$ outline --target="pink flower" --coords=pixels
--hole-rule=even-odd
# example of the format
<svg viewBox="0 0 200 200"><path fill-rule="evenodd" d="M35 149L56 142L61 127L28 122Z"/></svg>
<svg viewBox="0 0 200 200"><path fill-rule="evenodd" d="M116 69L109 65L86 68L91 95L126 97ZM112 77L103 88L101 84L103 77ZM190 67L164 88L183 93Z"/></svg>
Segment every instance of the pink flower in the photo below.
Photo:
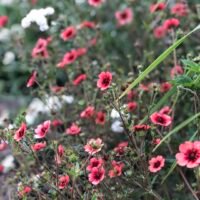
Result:
<svg viewBox="0 0 200 200"><path fill-rule="evenodd" d="M113 169L109 170L108 174L110 178L115 178L113 177L121 176L123 167L124 167L124 164L121 162L112 161L112 168Z"/></svg>
<svg viewBox="0 0 200 200"><path fill-rule="evenodd" d="M160 92L164 93L165 92L169 91L172 87L171 83L167 82L165 82L161 84L160 87Z"/></svg>
<svg viewBox="0 0 200 200"><path fill-rule="evenodd" d="M172 118L169 116L165 114L162 114L158 112L153 113L150 117L150 118L153 124L164 126L165 126L165 127L170 125L172 122Z"/></svg>
<svg viewBox="0 0 200 200"><path fill-rule="evenodd" d="M83 21L80 25L80 29L85 28L93 29L97 26L96 25L94 22L90 21Z"/></svg>
<svg viewBox="0 0 200 200"><path fill-rule="evenodd" d="M101 139L99 138L95 139L90 139L84 147L85 151L89 153L91 155L93 155L100 151L104 144L103 144Z"/></svg>
<svg viewBox="0 0 200 200"><path fill-rule="evenodd" d="M198 166L199 166L200 162L200 141L191 142L189 141L184 142L186 143L180 144L179 149L180 153L177 153L176 156L177 164L181 166L185 166L189 168L194 168Z"/></svg>
<svg viewBox="0 0 200 200"><path fill-rule="evenodd" d="M56 127L59 126L63 125L63 121L58 119L56 119L52 121L52 126Z"/></svg>
<svg viewBox="0 0 200 200"><path fill-rule="evenodd" d="M107 90L105 89L109 88L110 85L112 80L112 74L109 72L101 72L98 76L99 78L97 82L97 87L101 89L102 90Z"/></svg>
<svg viewBox="0 0 200 200"><path fill-rule="evenodd" d="M101 6L103 2L104 4L105 0L88 0L88 3L90 6L97 7Z"/></svg>
<svg viewBox="0 0 200 200"><path fill-rule="evenodd" d="M64 175L66 176L60 176L59 178L58 187L59 189L63 189L67 187L69 183L70 179L68 175Z"/></svg>
<svg viewBox="0 0 200 200"><path fill-rule="evenodd" d="M159 112L160 114L164 114L169 115L172 111L172 109L168 106L166 106L162 108Z"/></svg>
<svg viewBox="0 0 200 200"><path fill-rule="evenodd" d="M7 23L8 21L8 16L0 16L0 28L4 27Z"/></svg>
<svg viewBox="0 0 200 200"><path fill-rule="evenodd" d="M46 146L46 142L40 142L36 143L32 145L31 146L32 150L35 151L39 151L45 148Z"/></svg>
<svg viewBox="0 0 200 200"><path fill-rule="evenodd" d="M66 133L69 135L79 135L81 131L81 129L77 124L73 123L72 124L68 129L67 127Z"/></svg>
<svg viewBox="0 0 200 200"><path fill-rule="evenodd" d="M182 67L178 65L175 66L171 69L170 74L171 78L173 79L175 76L180 75L184 73L184 71Z"/></svg>
<svg viewBox="0 0 200 200"><path fill-rule="evenodd" d="M6 142L2 141L0 143L0 151L3 151L7 148L8 144Z"/></svg>
<svg viewBox="0 0 200 200"><path fill-rule="evenodd" d="M159 39L165 37L166 33L166 28L165 30L164 26L159 26L155 28L153 32L155 38Z"/></svg>
<svg viewBox="0 0 200 200"><path fill-rule="evenodd" d="M28 80L26 85L27 87L31 87L36 83L37 71L34 70Z"/></svg>
<svg viewBox="0 0 200 200"><path fill-rule="evenodd" d="M115 153L116 151L117 156L120 156L124 154L126 149L127 149L128 145L128 142L126 141L124 142L122 142L117 145L114 149Z"/></svg>
<svg viewBox="0 0 200 200"><path fill-rule="evenodd" d="M97 112L95 122L97 123L95 124L104 125L106 121L106 113L102 112Z"/></svg>
<svg viewBox="0 0 200 200"><path fill-rule="evenodd" d="M76 49L77 58L78 57L82 56L86 54L88 50L87 48L80 48Z"/></svg>
<svg viewBox="0 0 200 200"><path fill-rule="evenodd" d="M131 23L133 19L133 13L131 9L132 8L128 8L124 9L125 10L115 12L115 17L119 26L121 26L126 25Z"/></svg>
<svg viewBox="0 0 200 200"><path fill-rule="evenodd" d="M22 123L19 129L15 132L14 139L15 140L18 142L23 138L24 138L25 134L27 128L25 123Z"/></svg>
<svg viewBox="0 0 200 200"><path fill-rule="evenodd" d="M41 38L39 38L35 46L32 51L32 57L35 58L41 57L44 58L48 58L49 56L47 49L47 47L51 40L50 36L49 38L45 39Z"/></svg>
<svg viewBox="0 0 200 200"><path fill-rule="evenodd" d="M55 156L55 160L57 164L61 164L61 160L64 154L64 147L61 145L59 145L57 151L56 155Z"/></svg>
<svg viewBox="0 0 200 200"><path fill-rule="evenodd" d="M64 41L67 41L74 38L76 35L76 28L74 26L70 26L66 28L62 31L62 32L60 36Z"/></svg>
<svg viewBox="0 0 200 200"><path fill-rule="evenodd" d="M86 109L81 112L80 117L83 118L90 118L94 115L95 111L95 108L92 106L88 106Z"/></svg>
<svg viewBox="0 0 200 200"><path fill-rule="evenodd" d="M85 80L86 80L87 77L86 74L81 74L73 80L73 85L77 86L78 85Z"/></svg>
<svg viewBox="0 0 200 200"><path fill-rule="evenodd" d="M0 173L3 173L4 169L4 166L0 164Z"/></svg>
<svg viewBox="0 0 200 200"><path fill-rule="evenodd" d="M182 17L188 15L188 11L189 12L186 4L182 3L177 3L173 6L172 6L171 10L171 14L176 14L174 15Z"/></svg>
<svg viewBox="0 0 200 200"><path fill-rule="evenodd" d="M160 3L151 4L149 9L150 11L150 13L154 13L155 12L164 10L166 8L166 4L164 2L160 2Z"/></svg>
<svg viewBox="0 0 200 200"><path fill-rule="evenodd" d="M99 168L96 167L92 168L92 169L89 175L88 174L89 182L90 182L94 185L97 185L104 179L105 175L105 169L103 167Z"/></svg>
<svg viewBox="0 0 200 200"><path fill-rule="evenodd" d="M51 122L49 119L48 121L46 121L39 125L37 127L35 130L36 136L35 134L35 138L44 138L48 132L50 128Z"/></svg>
<svg viewBox="0 0 200 200"><path fill-rule="evenodd" d="M57 67L62 68L66 67L65 66L65 65L69 65L73 63L77 58L77 51L73 49L73 50L70 51L65 54L61 61L61 63L60 61L57 65Z"/></svg>
<svg viewBox="0 0 200 200"><path fill-rule="evenodd" d="M142 131L146 131L150 129L151 127L151 126L144 124L140 124L138 125L134 125L132 129L133 129L133 131L137 132Z"/></svg>
<svg viewBox="0 0 200 200"><path fill-rule="evenodd" d="M127 105L128 112L134 112L135 111L137 107L137 103L133 101L134 102L129 102Z"/></svg>
<svg viewBox="0 0 200 200"><path fill-rule="evenodd" d="M102 166L104 162L105 161L101 158L91 158L90 160L90 164L88 165L86 169L89 171L93 171L91 170L95 167L98 168L102 167Z"/></svg>
<svg viewBox="0 0 200 200"><path fill-rule="evenodd" d="M175 27L179 26L180 22L179 20L175 18L170 18L172 19L168 19L164 21L163 26L165 29L166 30L171 30L173 28L177 28Z"/></svg>
<svg viewBox="0 0 200 200"><path fill-rule="evenodd" d="M155 173L159 171L163 168L165 164L165 160L163 156L159 155L155 157L154 157L150 160L149 161L149 166L148 168L150 172Z"/></svg>

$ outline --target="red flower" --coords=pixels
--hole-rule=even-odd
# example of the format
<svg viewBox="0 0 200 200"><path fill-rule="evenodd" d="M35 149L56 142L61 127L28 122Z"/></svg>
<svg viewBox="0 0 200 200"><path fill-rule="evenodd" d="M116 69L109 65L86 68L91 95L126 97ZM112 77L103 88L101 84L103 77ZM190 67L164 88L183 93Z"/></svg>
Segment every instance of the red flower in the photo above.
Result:
<svg viewBox="0 0 200 200"><path fill-rule="evenodd" d="M73 80L73 85L77 86L78 85L85 80L86 80L87 77L86 74L81 74Z"/></svg>
<svg viewBox="0 0 200 200"><path fill-rule="evenodd" d="M92 169L89 175L88 174L89 182L90 182L94 185L97 185L104 179L105 175L105 169L103 167L99 168L96 167L92 168Z"/></svg>
<svg viewBox="0 0 200 200"><path fill-rule="evenodd" d="M46 142L38 142L38 143L31 145L32 150L35 151L40 151L40 150L45 148L46 146Z"/></svg>
<svg viewBox="0 0 200 200"><path fill-rule="evenodd" d="M171 78L173 78L178 75L180 75L184 73L184 71L182 67L178 65L175 66L171 69L170 74Z"/></svg>
<svg viewBox="0 0 200 200"><path fill-rule="evenodd" d="M120 162L112 161L112 168L113 169L109 170L108 174L110 178L115 178L113 177L121 176L123 167L124 167L124 164Z"/></svg>
<svg viewBox="0 0 200 200"><path fill-rule="evenodd" d="M137 103L135 102L129 102L127 105L128 112L134 112L135 111L137 107Z"/></svg>
<svg viewBox="0 0 200 200"><path fill-rule="evenodd" d="M97 87L101 89L101 90L105 90L110 86L112 79L112 74L109 72L101 72L98 76L99 78L97 82Z"/></svg>
<svg viewBox="0 0 200 200"><path fill-rule="evenodd" d="M0 16L0 28L4 27L6 25L8 21L8 17L6 16Z"/></svg>
<svg viewBox="0 0 200 200"><path fill-rule="evenodd" d="M2 151L6 149L8 145L6 142L2 141L0 143L0 151Z"/></svg>
<svg viewBox="0 0 200 200"><path fill-rule="evenodd" d="M137 96L137 92L133 90L132 90L128 92L127 97L128 100L131 100Z"/></svg>
<svg viewBox="0 0 200 200"><path fill-rule="evenodd" d="M63 121L58 119L56 119L52 121L52 126L56 127L59 126L63 125Z"/></svg>
<svg viewBox="0 0 200 200"><path fill-rule="evenodd" d="M85 151L89 153L91 155L93 155L100 151L104 144L103 144L101 139L99 138L95 139L90 139L84 147Z"/></svg>
<svg viewBox="0 0 200 200"><path fill-rule="evenodd" d="M126 141L124 142L122 142L117 145L114 149L114 150L117 154L117 156L123 155L125 151L128 146L128 142Z"/></svg>
<svg viewBox="0 0 200 200"><path fill-rule="evenodd" d="M63 189L67 187L69 183L70 179L68 175L64 175L66 176L61 176L59 177L58 186L59 189Z"/></svg>
<svg viewBox="0 0 200 200"><path fill-rule="evenodd" d="M96 116L95 122L97 123L95 124L104 125L106 121L106 113L102 112L98 112Z"/></svg>
<svg viewBox="0 0 200 200"><path fill-rule="evenodd" d="M88 4L94 7L98 7L102 5L101 4L105 2L105 0L88 0Z"/></svg>
<svg viewBox="0 0 200 200"><path fill-rule="evenodd" d="M149 167L148 167L150 172L155 173L159 171L163 168L165 163L165 158L164 160L163 156L159 155L155 157L154 157L150 160L149 161Z"/></svg>
<svg viewBox="0 0 200 200"><path fill-rule="evenodd" d="M188 9L186 4L182 3L176 3L171 9L171 14L176 14L174 15L182 17L188 15Z"/></svg>
<svg viewBox="0 0 200 200"><path fill-rule="evenodd" d="M77 32L76 33L76 28L74 26L70 26L66 28L62 31L62 32L60 36L64 41L67 41L75 37Z"/></svg>
<svg viewBox="0 0 200 200"><path fill-rule="evenodd" d="M22 197L26 195L32 191L32 188L29 186L24 186L20 192L19 191L19 196Z"/></svg>
<svg viewBox="0 0 200 200"><path fill-rule="evenodd" d="M165 37L166 33L166 28L165 30L164 26L159 26L155 28L153 32L155 38L159 39Z"/></svg>
<svg viewBox="0 0 200 200"><path fill-rule="evenodd" d="M90 118L94 115L95 111L95 108L92 106L88 106L86 109L81 112L80 117L83 118Z"/></svg>
<svg viewBox="0 0 200 200"><path fill-rule="evenodd" d="M0 173L3 173L4 169L4 166L0 164Z"/></svg>
<svg viewBox="0 0 200 200"><path fill-rule="evenodd" d="M190 142L191 141L186 141L186 142L180 145L179 148L180 153L177 153L176 156L177 164L181 166L185 166L189 168L193 168L199 166L200 162L200 141Z"/></svg>
<svg viewBox="0 0 200 200"><path fill-rule="evenodd" d="M44 138L48 132L50 128L51 122L49 119L48 121L46 121L39 125L37 127L35 130L36 136L35 134L35 138Z"/></svg>
<svg viewBox="0 0 200 200"><path fill-rule="evenodd" d="M156 138L152 140L152 144L157 145L160 143L161 139L160 138Z"/></svg>
<svg viewBox="0 0 200 200"><path fill-rule="evenodd" d="M27 128L25 123L22 123L20 127L16 132L14 136L14 138L18 143L23 137L24 139L25 133Z"/></svg>
<svg viewBox="0 0 200 200"><path fill-rule="evenodd" d="M127 8L121 11L117 11L115 14L115 17L119 26L124 26L122 25L130 24L132 22L133 18L133 13L131 9L132 8Z"/></svg>
<svg viewBox="0 0 200 200"><path fill-rule="evenodd" d="M32 57L35 58L39 57L48 58L49 56L47 49L47 47L51 40L50 36L49 38L45 39L41 38L39 38L35 46L32 51Z"/></svg>
<svg viewBox="0 0 200 200"><path fill-rule="evenodd" d="M68 129L67 127L66 133L69 135L79 135L81 131L81 129L77 124L73 123L72 124Z"/></svg>
<svg viewBox="0 0 200 200"><path fill-rule="evenodd" d="M77 51L73 49L73 50L70 51L65 54L61 61L61 63L60 61L57 65L57 67L62 68L66 65L72 64L77 58Z"/></svg>
<svg viewBox="0 0 200 200"><path fill-rule="evenodd" d="M91 158L90 160L90 164L88 165L86 169L89 171L93 171L91 170L95 167L98 168L102 167L102 166L104 162L105 161L101 158Z"/></svg>
<svg viewBox="0 0 200 200"><path fill-rule="evenodd" d="M90 21L83 21L80 25L81 30L82 28L86 28L93 29L97 26L96 25L94 22Z"/></svg>
<svg viewBox="0 0 200 200"><path fill-rule="evenodd" d="M172 111L172 109L168 106L166 106L162 108L159 112L160 114L164 114L169 115Z"/></svg>
<svg viewBox="0 0 200 200"><path fill-rule="evenodd" d="M166 8L166 4L164 2L160 2L160 3L151 4L149 9L151 13L154 13L155 12L164 10Z"/></svg>
<svg viewBox="0 0 200 200"><path fill-rule="evenodd" d="M166 30L171 30L173 28L177 28L175 27L179 26L180 22L179 20L175 18L170 18L172 19L168 19L164 21L163 26L165 29Z"/></svg>
<svg viewBox="0 0 200 200"><path fill-rule="evenodd" d="M149 91L149 83L148 85L140 84L139 87L139 89L147 92Z"/></svg>
<svg viewBox="0 0 200 200"><path fill-rule="evenodd" d="M164 126L169 126L172 122L172 118L169 116L165 114L161 114L161 113L156 112L154 113L150 116L150 118L153 124Z"/></svg>
<svg viewBox="0 0 200 200"><path fill-rule="evenodd" d="M169 82L165 82L161 84L160 87L160 92L164 93L165 92L169 91L172 87L172 86Z"/></svg>
<svg viewBox="0 0 200 200"><path fill-rule="evenodd" d="M134 125L133 127L133 131L137 132L138 131L146 131L150 129L151 127L151 126L144 124L140 124L138 125Z"/></svg>
<svg viewBox="0 0 200 200"><path fill-rule="evenodd" d="M26 85L27 87L31 87L36 83L37 71L34 70L28 80Z"/></svg>

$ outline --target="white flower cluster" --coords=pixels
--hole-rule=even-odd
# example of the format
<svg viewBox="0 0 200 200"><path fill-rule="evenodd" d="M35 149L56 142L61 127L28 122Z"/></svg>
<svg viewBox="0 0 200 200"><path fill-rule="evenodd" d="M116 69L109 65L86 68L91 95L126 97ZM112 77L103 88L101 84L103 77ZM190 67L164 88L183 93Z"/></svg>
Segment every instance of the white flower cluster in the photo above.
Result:
<svg viewBox="0 0 200 200"><path fill-rule="evenodd" d="M46 16L53 15L55 11L54 8L50 7L46 7L48 8L34 9L32 9L21 21L21 25L23 28L27 28L30 27L31 23L35 23L34 22L39 26L40 31L45 31L49 29L49 27Z"/></svg>

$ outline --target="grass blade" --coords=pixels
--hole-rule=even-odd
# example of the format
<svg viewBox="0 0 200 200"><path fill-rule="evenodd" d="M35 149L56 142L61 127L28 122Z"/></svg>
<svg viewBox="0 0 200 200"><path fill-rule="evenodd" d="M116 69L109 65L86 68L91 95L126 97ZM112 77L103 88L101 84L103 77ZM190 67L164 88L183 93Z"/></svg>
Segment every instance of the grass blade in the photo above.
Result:
<svg viewBox="0 0 200 200"><path fill-rule="evenodd" d="M183 43L188 36L189 36L194 32L199 29L200 29L200 25L199 25L187 34L178 40L167 49L156 59L135 79L124 92L120 95L119 99L120 99L124 96L134 87L138 84L153 70L164 60L172 53L174 49L176 49L179 45Z"/></svg>

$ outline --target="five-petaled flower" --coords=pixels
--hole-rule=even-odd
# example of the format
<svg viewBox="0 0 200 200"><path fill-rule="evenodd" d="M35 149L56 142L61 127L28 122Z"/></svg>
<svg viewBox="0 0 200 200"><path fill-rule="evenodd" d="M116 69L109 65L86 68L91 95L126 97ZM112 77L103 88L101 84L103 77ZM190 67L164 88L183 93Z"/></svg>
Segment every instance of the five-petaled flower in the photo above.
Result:
<svg viewBox="0 0 200 200"><path fill-rule="evenodd" d="M102 139L98 138L96 139L90 139L84 147L85 151L89 153L91 155L93 155L100 151L104 144L102 143Z"/></svg>
<svg viewBox="0 0 200 200"><path fill-rule="evenodd" d="M112 75L111 73L107 71L108 72L101 72L98 76L99 78L97 82L97 87L101 89L101 90L105 90L108 89L111 83L112 79Z"/></svg>
<svg viewBox="0 0 200 200"><path fill-rule="evenodd" d="M63 175L65 176L61 176L59 177L58 186L59 189L63 189L67 187L69 183L70 179L68 175Z"/></svg>
<svg viewBox="0 0 200 200"><path fill-rule="evenodd" d="M189 168L193 168L199 166L200 162L200 141L191 142L189 141L184 142L186 143L180 144L179 149L180 152L176 154L176 156L177 164L181 166L185 166Z"/></svg>
<svg viewBox="0 0 200 200"><path fill-rule="evenodd" d="M83 110L80 115L81 118L86 118L87 119L92 117L95 113L95 108L93 106L89 106Z"/></svg>
<svg viewBox="0 0 200 200"><path fill-rule="evenodd" d="M99 168L95 167L93 168L92 168L88 176L89 180L89 183L90 181L93 185L97 185L104 179L105 175L105 169L102 167Z"/></svg>
<svg viewBox="0 0 200 200"><path fill-rule="evenodd" d="M14 139L18 142L23 138L24 138L26 131L27 127L25 123L22 123L19 129L15 132Z"/></svg>
<svg viewBox="0 0 200 200"><path fill-rule="evenodd" d="M42 124L38 125L36 129L35 130L35 134L36 132L35 137L36 138L44 138L48 132L50 128L51 122L50 120L46 120L48 121L44 121Z"/></svg>
<svg viewBox="0 0 200 200"><path fill-rule="evenodd" d="M43 142L39 142L32 145L31 146L32 150L35 151L39 151L45 148L46 146L46 142L45 141Z"/></svg>
<svg viewBox="0 0 200 200"><path fill-rule="evenodd" d="M73 39L76 35L77 32L75 27L74 26L70 26L66 28L62 31L62 32L60 36L64 41L67 41Z"/></svg>
<svg viewBox="0 0 200 200"><path fill-rule="evenodd" d="M95 124L104 125L106 121L106 113L99 111L101 112L97 112L95 122L97 123Z"/></svg>
<svg viewBox="0 0 200 200"><path fill-rule="evenodd" d="M153 124L160 125L165 127L170 125L172 123L172 119L171 116L157 112L153 113L150 117L150 118Z"/></svg>
<svg viewBox="0 0 200 200"><path fill-rule="evenodd" d="M90 162L86 169L89 171L93 171L92 170L94 167L98 168L102 167L102 166L104 162L105 161L101 158L94 158L96 157L92 158L91 157Z"/></svg>
<svg viewBox="0 0 200 200"><path fill-rule="evenodd" d="M117 24L120 26L126 25L131 23L133 19L133 12L131 8L127 8L121 11L117 11L115 14L115 17L117 21Z"/></svg>
<svg viewBox="0 0 200 200"><path fill-rule="evenodd" d="M66 134L71 135L79 135L81 131L81 129L76 123L72 123L72 124L68 129L67 127Z"/></svg>
<svg viewBox="0 0 200 200"><path fill-rule="evenodd" d="M101 6L105 1L106 0L88 0L88 3L90 6L97 7Z"/></svg>
<svg viewBox="0 0 200 200"><path fill-rule="evenodd" d="M113 169L109 170L108 174L110 178L115 178L113 177L121 176L122 173L122 169L124 168L124 163L115 161L114 159L112 162L112 168Z"/></svg>
<svg viewBox="0 0 200 200"><path fill-rule="evenodd" d="M165 158L163 156L159 155L157 156L150 159L152 160L149 160L149 171L153 173L155 173L159 171L164 167L165 163Z"/></svg>

